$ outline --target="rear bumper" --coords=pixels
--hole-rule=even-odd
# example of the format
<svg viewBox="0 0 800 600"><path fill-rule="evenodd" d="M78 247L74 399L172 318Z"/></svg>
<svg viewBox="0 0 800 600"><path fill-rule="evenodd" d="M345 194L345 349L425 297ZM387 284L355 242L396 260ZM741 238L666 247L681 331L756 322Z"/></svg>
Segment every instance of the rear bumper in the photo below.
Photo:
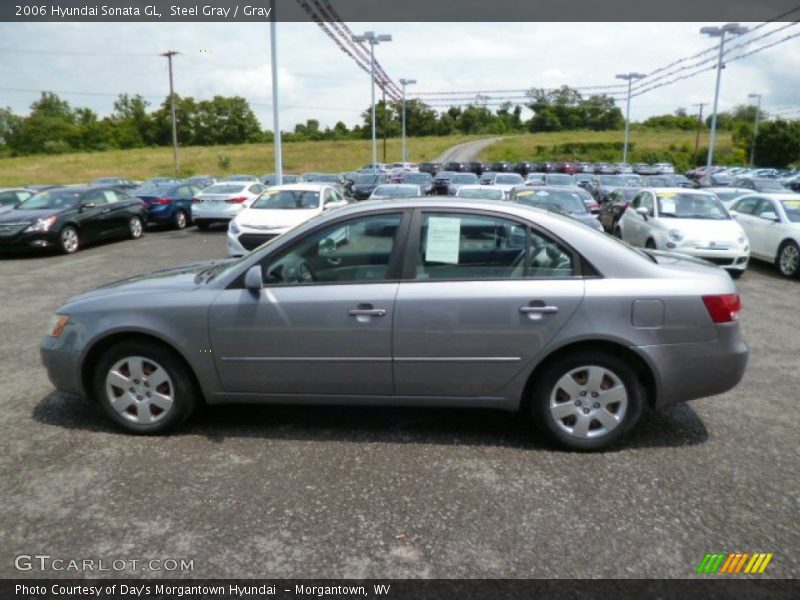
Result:
<svg viewBox="0 0 800 600"><path fill-rule="evenodd" d="M718 325L718 338L712 342L640 346L636 349L650 364L655 375L656 393L654 404L656 409L695 399L724 393L735 387L741 380L745 372L749 355L749 346L741 339L740 330L738 323Z"/></svg>

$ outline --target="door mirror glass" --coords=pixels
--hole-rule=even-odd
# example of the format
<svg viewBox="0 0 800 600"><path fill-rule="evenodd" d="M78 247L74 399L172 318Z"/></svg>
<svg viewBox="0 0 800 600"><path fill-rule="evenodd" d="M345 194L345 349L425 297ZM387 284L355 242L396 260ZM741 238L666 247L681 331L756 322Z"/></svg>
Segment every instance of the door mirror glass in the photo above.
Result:
<svg viewBox="0 0 800 600"><path fill-rule="evenodd" d="M766 220L773 221L779 221L779 219L776 213L771 211L761 213L760 217Z"/></svg>
<svg viewBox="0 0 800 600"><path fill-rule="evenodd" d="M261 265L256 265L247 270L245 277L245 288L251 291L255 291L259 292L263 287L263 274Z"/></svg>

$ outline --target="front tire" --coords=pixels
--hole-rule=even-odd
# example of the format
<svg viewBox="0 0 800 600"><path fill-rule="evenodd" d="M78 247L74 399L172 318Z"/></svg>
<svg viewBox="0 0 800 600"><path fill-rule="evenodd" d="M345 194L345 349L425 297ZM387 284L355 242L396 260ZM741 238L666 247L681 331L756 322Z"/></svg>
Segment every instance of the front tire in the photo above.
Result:
<svg viewBox="0 0 800 600"><path fill-rule="evenodd" d="M564 448L572 450L589 451L602 450L610 447L620 440L638 422L644 404L645 392L635 371L623 359L613 355L584 352L576 352L557 359L546 367L537 377L531 391L529 408L537 427L552 441Z"/></svg>
<svg viewBox="0 0 800 600"><path fill-rule="evenodd" d="M785 277L790 278L796 278L800 276L800 248L794 241L787 241L780 248L776 261L779 272Z"/></svg>
<svg viewBox="0 0 800 600"><path fill-rule="evenodd" d="M192 413L195 407L197 394L190 371L181 358L169 348L156 344L134 341L118 343L109 349L98 364L93 376L93 393L106 413L117 425L129 432L139 434L160 434L170 431L186 420Z"/></svg>
<svg viewBox="0 0 800 600"><path fill-rule="evenodd" d="M80 236L78 230L74 227L70 225L66 225L61 231L59 235L59 248L62 253L67 254L75 254L80 248Z"/></svg>

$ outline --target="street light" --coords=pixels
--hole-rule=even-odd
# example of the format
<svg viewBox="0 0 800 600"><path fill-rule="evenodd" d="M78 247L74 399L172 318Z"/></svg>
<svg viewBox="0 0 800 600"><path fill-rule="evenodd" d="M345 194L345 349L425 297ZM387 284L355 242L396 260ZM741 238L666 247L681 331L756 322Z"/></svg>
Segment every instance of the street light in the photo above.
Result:
<svg viewBox="0 0 800 600"><path fill-rule="evenodd" d="M726 34L730 34L732 36L744 34L748 31L747 27L741 26L737 23L729 23L721 27L702 27L699 33L714 37L720 38L715 92L709 142L709 146L707 160L707 166L711 167L713 163L713 157L716 131L718 100L719 96L721 73L723 66L722 60L723 58L725 38Z"/></svg>
<svg viewBox="0 0 800 600"><path fill-rule="evenodd" d="M361 35L354 35L352 39L356 43L368 42L370 45L370 65L371 87L371 115L372 137L372 159L373 173L377 173L377 150L376 127L375 88L375 70L374 47L381 42L388 42L392 41L392 36L387 34L376 34L372 31L368 31Z"/></svg>
<svg viewBox="0 0 800 600"><path fill-rule="evenodd" d="M275 185L283 185L282 158L282 138L280 126L279 111L279 98L277 57L276 18L274 7L274 0L271 0L270 7L270 36L272 91L274 143L274 157Z"/></svg>
<svg viewBox="0 0 800 600"><path fill-rule="evenodd" d="M755 116L754 131L751 145L750 168L752 169L754 166L755 150L755 146L758 133L758 129L760 114L761 94L749 94L747 98L753 98L757 99Z"/></svg>
<svg viewBox="0 0 800 600"><path fill-rule="evenodd" d="M406 144L406 85L413 85L417 83L417 81L412 79L401 79L399 81L402 87L402 158L402 162L406 162L408 160Z"/></svg>
<svg viewBox="0 0 800 600"><path fill-rule="evenodd" d="M623 155L623 163L627 163L627 158L629 142L630 107L632 81L646 77L646 75L639 73L632 72L625 74L617 74L616 79L626 80L628 83L627 102L625 124L625 133Z"/></svg>

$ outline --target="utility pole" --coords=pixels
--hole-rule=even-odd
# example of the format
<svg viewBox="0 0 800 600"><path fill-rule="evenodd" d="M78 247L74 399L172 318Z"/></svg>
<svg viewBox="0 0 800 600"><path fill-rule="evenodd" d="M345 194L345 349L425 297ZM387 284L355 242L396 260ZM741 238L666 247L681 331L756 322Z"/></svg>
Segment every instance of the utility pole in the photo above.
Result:
<svg viewBox="0 0 800 600"><path fill-rule="evenodd" d="M696 133L695 147L693 156L695 165L697 163L700 135L702 126L703 108L709 103L699 103L691 106L695 106L699 107L699 111L697 124Z"/></svg>
<svg viewBox="0 0 800 600"><path fill-rule="evenodd" d="M628 88L626 100L626 105L625 132L623 154L623 163L627 163L627 159L629 142L630 111L631 93L632 82L646 77L646 75L639 73L632 72L625 74L617 74L616 79L624 80L628 82Z"/></svg>
<svg viewBox="0 0 800 600"><path fill-rule="evenodd" d="M388 113L386 101L386 83L384 80L384 84L382 89L383 95L383 108L384 112L383 119L383 162L386 163L387 161L387 115Z"/></svg>
<svg viewBox="0 0 800 600"><path fill-rule="evenodd" d="M402 160L404 163L408 161L408 157L406 135L406 86L416 84L418 81L411 79L407 79L401 78L399 81L402 87Z"/></svg>
<svg viewBox="0 0 800 600"><path fill-rule="evenodd" d="M721 71L723 67L723 61L725 36L728 32L731 36L745 34L749 28L741 26L737 23L729 23L721 27L702 27L699 33L714 37L720 37L715 92L711 125L709 139L709 146L707 158L707 168L713 165L714 148L716 133L717 115L721 76Z"/></svg>
<svg viewBox="0 0 800 600"><path fill-rule="evenodd" d="M179 52L171 50L161 54L161 56L165 56L168 60L170 94L171 110L172 132L173 155L174 161L174 169L176 178L179 177L179 163L178 152L177 129L174 88L173 79L173 71L172 58L180 53Z"/></svg>
<svg viewBox="0 0 800 600"><path fill-rule="evenodd" d="M368 31L361 35L354 35L352 39L356 43L368 42L370 45L370 66L371 88L371 112L372 142L372 161L373 173L377 174L377 149L376 126L375 86L375 68L374 47L381 42L388 42L392 41L392 36L388 34L376 34L372 31Z"/></svg>
<svg viewBox="0 0 800 600"><path fill-rule="evenodd" d="M761 94L749 94L748 98L757 98L756 108L753 137L751 145L750 166L751 170L754 167L755 151L756 142L758 133L758 129L760 116Z"/></svg>
<svg viewBox="0 0 800 600"><path fill-rule="evenodd" d="M272 93L273 115L274 144L275 178L275 185L282 185L283 181L282 174L282 141L279 116L279 97L278 80L277 57L276 27L275 4L274 0L270 1L270 34L271 56Z"/></svg>

